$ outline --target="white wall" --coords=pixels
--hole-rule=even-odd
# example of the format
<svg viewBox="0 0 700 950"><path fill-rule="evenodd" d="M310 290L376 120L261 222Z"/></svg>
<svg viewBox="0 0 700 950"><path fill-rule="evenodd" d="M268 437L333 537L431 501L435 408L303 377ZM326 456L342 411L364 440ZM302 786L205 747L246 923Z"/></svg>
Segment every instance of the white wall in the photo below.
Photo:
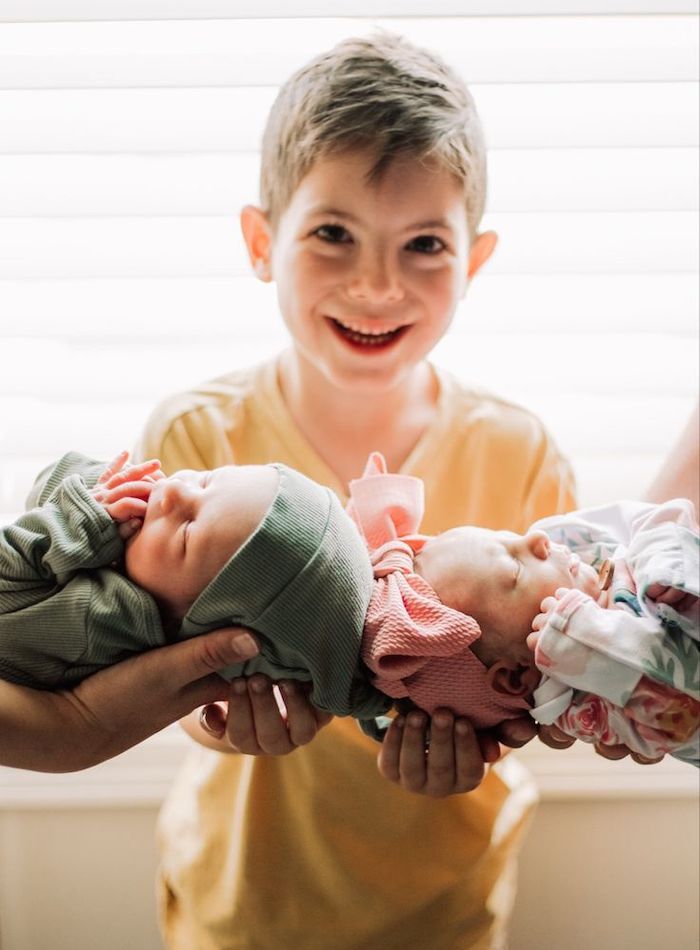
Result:
<svg viewBox="0 0 700 950"><path fill-rule="evenodd" d="M491 184L486 221L503 237L497 255L473 287L436 359L465 379L515 398L539 412L575 463L583 503L641 493L682 427L698 393L698 72L697 5L689 0L553 0L314 2L207 0L0 0L0 521L17 513L36 470L71 446L102 457L133 441L153 401L173 390L274 353L285 342L272 292L248 276L236 221L238 208L256 194L257 149L264 116L280 81L314 52L380 24L437 49L464 73L478 101L490 147ZM524 852L513 948L618 948L697 947L697 777L674 763L651 769L599 762L585 749L559 756L526 750L546 797ZM0 941L4 950L157 948L151 883L155 854L151 834L155 810L185 745L170 732L95 771L59 780L0 770Z"/></svg>

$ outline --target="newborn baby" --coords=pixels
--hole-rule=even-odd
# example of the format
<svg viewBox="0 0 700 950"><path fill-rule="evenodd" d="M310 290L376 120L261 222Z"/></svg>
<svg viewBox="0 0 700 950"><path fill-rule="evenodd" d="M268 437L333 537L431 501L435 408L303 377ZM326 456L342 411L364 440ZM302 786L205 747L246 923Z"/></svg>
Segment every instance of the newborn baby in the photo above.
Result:
<svg viewBox="0 0 700 950"><path fill-rule="evenodd" d="M442 603L472 618L477 628L467 648L485 667L484 677L494 692L521 702L540 723L554 723L567 734L592 742L622 744L652 759L668 753L697 765L699 711L698 599L700 576L697 527L691 502L677 500L661 505L628 502L541 520L524 536L469 527L458 528L415 544L414 570L434 590ZM473 693L464 677L464 644L455 640L454 649L397 679L395 670L405 662L409 649L385 638L362 649L366 664L377 673L375 684L390 695L406 695L429 712L443 704L478 723L484 707L481 700L474 709ZM413 638L411 648L420 649L420 640Z"/></svg>
<svg viewBox="0 0 700 950"><path fill-rule="evenodd" d="M470 718L477 728L487 728L531 709L540 721L554 721L568 732L565 714L588 689L629 716L627 699L647 696L656 672L643 665L654 650L661 651L655 698L664 710L625 733L624 744L649 756L650 744L692 759L697 738L698 703L676 675L667 683L669 638L691 637L684 670L697 680L697 589L677 570L672 583L662 575L646 588L661 604L657 618L628 617L644 626L643 657L629 628L616 645L615 635L602 636L603 647L611 647L601 664L577 654L573 662L579 678L573 683L555 640L587 643L562 634L565 622L592 609L605 616L619 613L603 609L594 557L585 558L549 537L563 519L550 519L524 536L464 527L430 539L417 534L423 509L422 482L409 476L387 475L383 458L373 454L362 478L352 481L347 514L331 492L282 465L226 467L209 472L183 471L165 479L154 461L125 469L124 454L109 468L71 452L41 478L33 494L37 507L0 532L0 675L33 687L67 686L133 652L231 623L249 626L259 635L260 655L221 673L230 678L255 672L311 682L313 703L334 715L355 715L369 734L377 734L376 718L404 697L429 712L442 705ZM657 531L651 549L679 559L670 539ZM581 737L616 743L618 734L608 727L601 736L591 730ZM533 640L533 623L543 605L548 618ZM664 506L642 506L650 509L665 531ZM697 533L677 524L694 541L697 564ZM683 730L675 712L683 696ZM582 534L598 553L608 548ZM681 551L692 575L692 552ZM610 688L601 670L614 671ZM616 671L622 655L625 676Z"/></svg>

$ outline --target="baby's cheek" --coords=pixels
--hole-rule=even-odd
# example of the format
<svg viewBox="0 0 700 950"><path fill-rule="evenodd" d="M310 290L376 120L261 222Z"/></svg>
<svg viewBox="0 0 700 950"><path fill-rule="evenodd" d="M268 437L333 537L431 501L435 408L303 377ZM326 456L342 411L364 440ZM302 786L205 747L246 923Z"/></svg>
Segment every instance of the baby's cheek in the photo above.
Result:
<svg viewBox="0 0 700 950"><path fill-rule="evenodd" d="M583 564L575 587L595 599L600 592L600 587L598 575L593 569L586 565L585 571Z"/></svg>

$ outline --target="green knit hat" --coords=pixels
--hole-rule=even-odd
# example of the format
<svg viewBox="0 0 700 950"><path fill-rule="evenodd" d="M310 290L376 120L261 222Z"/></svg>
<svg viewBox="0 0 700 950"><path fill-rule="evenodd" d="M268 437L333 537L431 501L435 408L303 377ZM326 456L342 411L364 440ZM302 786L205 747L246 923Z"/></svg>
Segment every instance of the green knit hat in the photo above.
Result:
<svg viewBox="0 0 700 950"><path fill-rule="evenodd" d="M310 699L318 707L336 715L369 718L386 712L392 702L370 684L359 657L364 620L372 590L372 571L364 541L332 492L285 466L274 465L279 474L278 492L262 523L194 602L181 624L180 635L186 638L223 625L240 624L251 628L260 640L261 655L221 672L228 679L261 671L274 679L291 678L314 683Z"/></svg>

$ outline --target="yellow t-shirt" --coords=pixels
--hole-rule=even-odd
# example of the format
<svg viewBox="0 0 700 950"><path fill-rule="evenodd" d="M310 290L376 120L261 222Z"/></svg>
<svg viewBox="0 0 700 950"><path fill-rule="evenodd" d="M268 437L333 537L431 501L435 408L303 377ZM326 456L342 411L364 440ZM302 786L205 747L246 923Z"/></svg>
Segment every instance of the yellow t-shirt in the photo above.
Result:
<svg viewBox="0 0 700 950"><path fill-rule="evenodd" d="M196 746L190 754L160 816L162 926L170 950L452 950L492 946L513 904L512 859L526 817L536 797L527 774L511 756L492 770L474 793L437 800L406 792L383 779L376 769L377 747L351 719L336 719L306 746L285 757L225 755ZM441 373L438 413L402 468L425 481L426 509L422 530L431 535L463 523L522 531L537 518L574 507L571 472L537 419L527 411L487 394L466 390L445 374ZM275 362L250 370L238 371L168 400L151 416L138 451L139 457L160 457L165 471L279 461L332 488L345 501L345 488L299 432L281 396Z"/></svg>

